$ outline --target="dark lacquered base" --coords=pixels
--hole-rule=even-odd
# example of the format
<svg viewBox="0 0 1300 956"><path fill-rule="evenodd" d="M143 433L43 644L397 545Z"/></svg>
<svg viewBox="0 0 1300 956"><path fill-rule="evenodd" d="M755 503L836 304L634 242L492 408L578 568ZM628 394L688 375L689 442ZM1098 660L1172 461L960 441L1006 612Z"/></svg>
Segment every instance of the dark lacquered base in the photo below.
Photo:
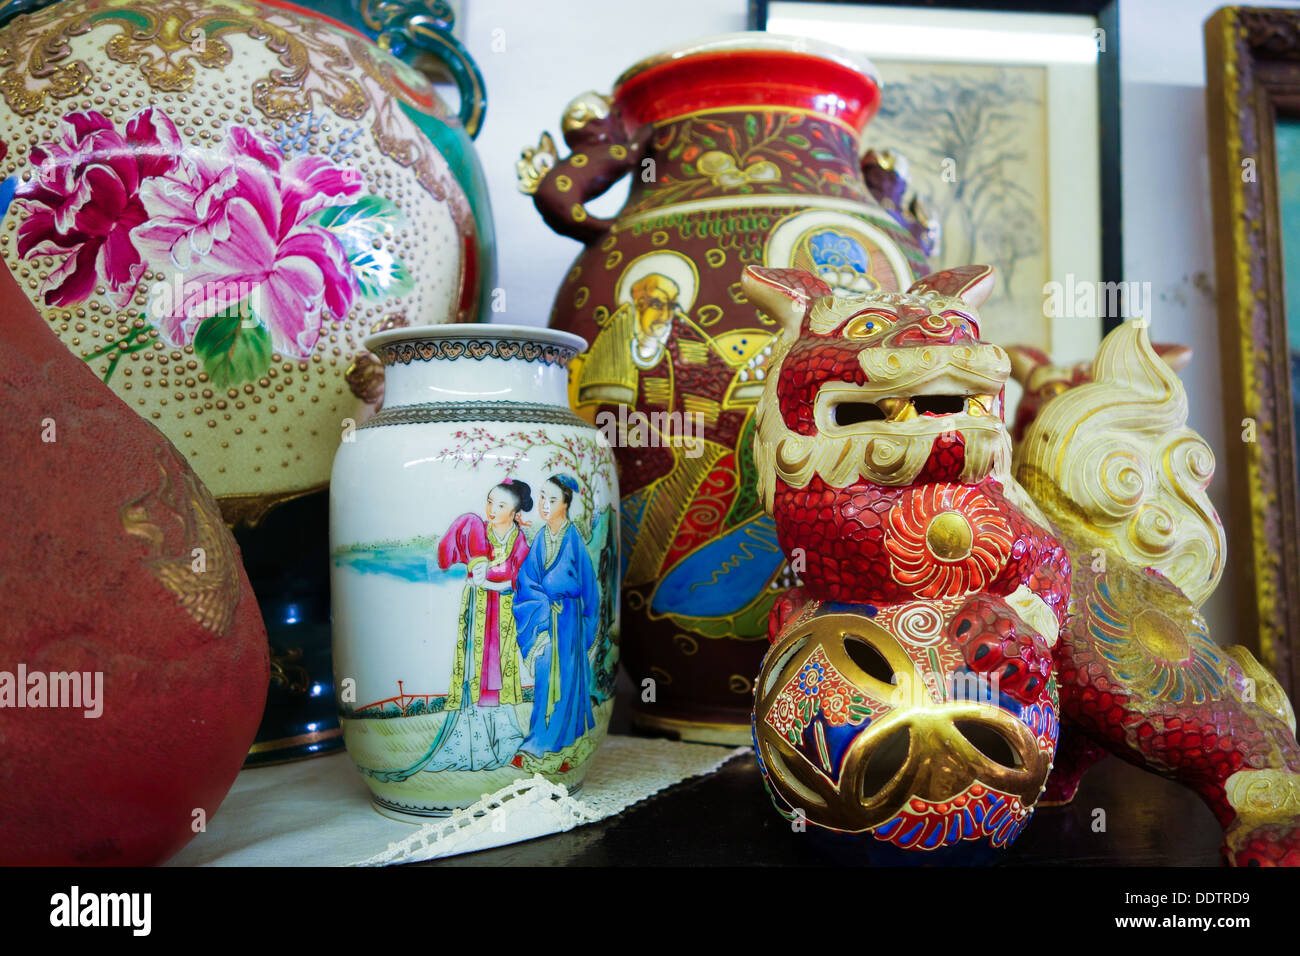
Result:
<svg viewBox="0 0 1300 956"><path fill-rule="evenodd" d="M331 753L344 748L337 712L331 651L331 612L329 582L328 491L324 490L276 505L255 527L236 527L235 535L267 629L271 655L272 678L262 722L244 765L248 767L273 764Z"/></svg>

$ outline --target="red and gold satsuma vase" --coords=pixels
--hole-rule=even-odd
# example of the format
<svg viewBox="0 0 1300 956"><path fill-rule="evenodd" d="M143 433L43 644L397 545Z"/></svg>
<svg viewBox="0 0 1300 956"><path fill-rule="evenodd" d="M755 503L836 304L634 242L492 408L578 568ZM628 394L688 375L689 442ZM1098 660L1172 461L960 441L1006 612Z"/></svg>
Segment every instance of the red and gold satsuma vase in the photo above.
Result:
<svg viewBox="0 0 1300 956"><path fill-rule="evenodd" d="M574 408L603 428L615 446L622 483L623 659L637 690L637 723L697 740L743 743L747 739L753 680L762 661L767 614L776 595L795 580L754 491L753 412L765 378L777 325L745 299L739 281L745 265L806 268L838 290L905 290L923 267L934 237L918 208L901 209L904 183L891 157L859 152L864 128L880 103L880 83L870 63L838 48L766 34L737 34L696 43L643 60L618 78L611 96L583 93L566 108L562 129L571 154L560 160L549 134L518 163L520 181L550 227L585 244L557 294L550 325L578 333L593 344L575 363L570 385ZM630 195L616 219L597 219L583 205L626 175L631 179Z"/></svg>

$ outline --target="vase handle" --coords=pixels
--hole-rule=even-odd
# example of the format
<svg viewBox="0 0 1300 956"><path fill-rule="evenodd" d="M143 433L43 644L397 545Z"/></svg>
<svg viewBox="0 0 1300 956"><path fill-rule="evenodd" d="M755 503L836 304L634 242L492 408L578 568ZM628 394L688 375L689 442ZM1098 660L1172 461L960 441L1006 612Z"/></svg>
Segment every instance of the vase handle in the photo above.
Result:
<svg viewBox="0 0 1300 956"><path fill-rule="evenodd" d="M481 73L467 50L453 35L454 13L446 0L360 0L361 16L367 27L376 32L376 42L383 48L414 66L417 53L428 53L437 59L449 72L457 88L460 98L459 121L471 139L477 136L482 126L486 108L486 93Z"/></svg>
<svg viewBox="0 0 1300 956"><path fill-rule="evenodd" d="M564 139L572 153L560 160L551 134L544 132L537 147L525 147L516 166L521 191L532 196L536 207L549 227L558 233L588 244L604 235L614 225L614 220L590 216L583 204L604 193L637 165L654 128L648 124L629 136L617 108L607 96L594 92L587 92L574 99L565 110L562 125Z"/></svg>
<svg viewBox="0 0 1300 956"><path fill-rule="evenodd" d="M909 185L907 160L904 156L887 150L883 151L870 150L861 157L861 169L867 189L893 219L909 231L920 246L926 259L933 258L939 247L941 236L939 222L930 212L917 194L904 204Z"/></svg>

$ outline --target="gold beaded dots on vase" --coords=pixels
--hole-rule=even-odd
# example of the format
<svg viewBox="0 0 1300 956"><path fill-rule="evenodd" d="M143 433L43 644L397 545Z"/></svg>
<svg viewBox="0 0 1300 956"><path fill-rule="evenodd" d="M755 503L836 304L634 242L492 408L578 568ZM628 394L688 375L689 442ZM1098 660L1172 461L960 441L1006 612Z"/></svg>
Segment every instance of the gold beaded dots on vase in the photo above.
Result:
<svg viewBox="0 0 1300 956"><path fill-rule="evenodd" d="M101 282L87 301L65 308L40 305L43 316L74 354L86 360L101 379L112 372L107 384L129 405L166 432L216 496L289 490L325 482L343 419L358 417L363 407L343 378L370 330L396 311L422 314L449 294L444 287L458 277L423 276L411 294L372 300L356 295L349 317L322 315L321 334L308 360L272 354L270 366L258 379L224 388L214 385L189 347L172 348L150 326L155 287L176 277L147 269L131 301L120 310L111 303ZM276 140L277 125L251 104L251 83L262 66L276 63L264 43L238 33L225 36L238 56L259 57L257 70L196 68L184 100L151 90L137 65L117 63L104 55L103 44L123 28L116 24L92 31L93 45L83 56L94 75L81 95L62 100L49 97L41 111L24 118L1 106L19 133L10 143L3 176L33 172L28 156L33 145L60 140L63 115L80 110L98 110L120 131L136 112L151 105L167 112L188 146L217 150L231 126L246 126ZM380 154L370 139L371 114L348 122L320 106L299 132L305 152L325 156L362 174L366 193L389 198L402 210L421 210L435 202L411 174ZM411 215L386 239L394 256L413 266L435 257L457 263L461 254L452 228L442 228L440 215ZM16 232L21 218L15 205L0 231L0 252L28 296L38 302L42 282L58 262L51 256L17 257ZM104 349L146 331L149 345L131 352ZM363 134L344 144L337 139L360 123Z"/></svg>

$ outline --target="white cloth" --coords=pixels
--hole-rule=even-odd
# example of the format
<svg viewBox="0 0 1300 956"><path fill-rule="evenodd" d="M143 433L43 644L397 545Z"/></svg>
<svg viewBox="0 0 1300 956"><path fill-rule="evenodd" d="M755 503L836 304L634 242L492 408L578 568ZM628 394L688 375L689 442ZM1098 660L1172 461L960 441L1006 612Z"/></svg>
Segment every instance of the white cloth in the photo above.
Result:
<svg viewBox="0 0 1300 956"><path fill-rule="evenodd" d="M614 815L625 808L685 779L713 772L729 760L751 750L610 735L597 751L581 791L575 796L537 776L498 791L467 810L419 826L385 818L371 807L368 788L345 753L241 772L218 813L209 820L206 832L200 833L168 865L290 866L295 865L383 865L439 858L557 833Z"/></svg>

